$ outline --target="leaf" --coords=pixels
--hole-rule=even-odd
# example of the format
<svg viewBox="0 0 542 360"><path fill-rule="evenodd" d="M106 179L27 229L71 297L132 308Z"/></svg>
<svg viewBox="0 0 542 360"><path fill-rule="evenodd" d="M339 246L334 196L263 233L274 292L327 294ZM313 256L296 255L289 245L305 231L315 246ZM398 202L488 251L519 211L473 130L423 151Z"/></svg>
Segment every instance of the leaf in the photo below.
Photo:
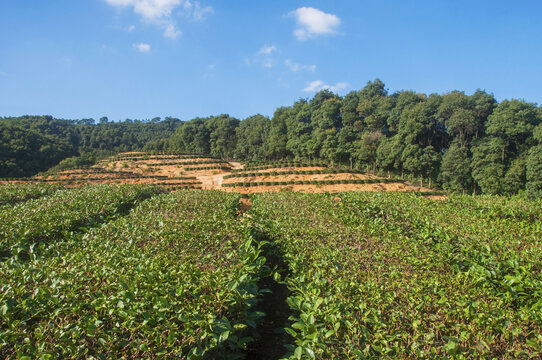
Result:
<svg viewBox="0 0 542 360"><path fill-rule="evenodd" d="M231 331L227 330L223 332L222 332L219 337L219 342L222 342L228 339L230 332Z"/></svg>
<svg viewBox="0 0 542 360"><path fill-rule="evenodd" d="M301 359L303 352L303 348L301 347L297 347L294 352L294 357L298 359Z"/></svg>

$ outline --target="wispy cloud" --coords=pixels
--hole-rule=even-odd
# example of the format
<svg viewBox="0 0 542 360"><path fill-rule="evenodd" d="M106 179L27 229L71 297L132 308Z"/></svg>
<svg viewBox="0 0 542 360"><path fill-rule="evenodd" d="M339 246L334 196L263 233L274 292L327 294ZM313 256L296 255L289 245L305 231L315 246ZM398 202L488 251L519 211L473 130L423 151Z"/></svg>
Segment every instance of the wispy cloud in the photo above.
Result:
<svg viewBox="0 0 542 360"><path fill-rule="evenodd" d="M303 91L308 92L317 92L322 90L327 89L333 92L337 92L346 88L350 85L349 84L345 82L339 82L333 85L329 85L325 83L321 80L316 80L307 84L307 85L303 90Z"/></svg>
<svg viewBox="0 0 542 360"><path fill-rule="evenodd" d="M286 59L284 63L291 71L296 72L303 70L307 70L311 72L315 72L316 68L316 65L307 65L299 64L294 62L290 59Z"/></svg>
<svg viewBox="0 0 542 360"><path fill-rule="evenodd" d="M193 19L194 20L202 20L206 19L208 15L214 14L214 9L210 6L205 6L201 5L198 1L194 1L184 0L183 5L184 10L183 12L185 16Z"/></svg>
<svg viewBox="0 0 542 360"><path fill-rule="evenodd" d="M279 60L278 57L281 52L275 45L264 45L253 55L244 59L246 65L258 64L265 68L271 68L275 66Z"/></svg>
<svg viewBox="0 0 542 360"><path fill-rule="evenodd" d="M304 40L319 35L327 35L336 33L336 29L340 25L341 21L336 15L327 13L315 8L309 7L302 7L290 12L289 15L295 17L297 23L297 27L294 31L295 37L299 40Z"/></svg>
<svg viewBox="0 0 542 360"><path fill-rule="evenodd" d="M155 20L170 17L173 10L181 4L182 0L104 0L108 3L115 6L124 7L132 7L135 13L147 20Z"/></svg>
<svg viewBox="0 0 542 360"><path fill-rule="evenodd" d="M206 69L202 77L205 79L211 79L215 77L215 73L216 65L214 64L209 64Z"/></svg>
<svg viewBox="0 0 542 360"><path fill-rule="evenodd" d="M132 8L134 12L140 16L143 21L155 24L159 27L163 29L163 36L169 38L176 38L180 36L181 32L177 27L174 17L175 14L179 13L190 19L197 20L201 20L213 12L213 8L209 6L202 6L198 1L184 0L104 0L110 5L118 7L125 7ZM135 27L131 26L128 31L132 31Z"/></svg>
<svg viewBox="0 0 542 360"><path fill-rule="evenodd" d="M174 39L178 37L183 33L172 24L168 24L164 30L163 36L169 38Z"/></svg>
<svg viewBox="0 0 542 360"><path fill-rule="evenodd" d="M278 51L277 50L276 46L272 45L266 45L262 47L258 52L259 55L268 55L276 51Z"/></svg>
<svg viewBox="0 0 542 360"><path fill-rule="evenodd" d="M146 53L150 52L151 48L152 47L148 44L144 43L136 43L138 44L133 44L133 48L134 48L140 52L145 53Z"/></svg>

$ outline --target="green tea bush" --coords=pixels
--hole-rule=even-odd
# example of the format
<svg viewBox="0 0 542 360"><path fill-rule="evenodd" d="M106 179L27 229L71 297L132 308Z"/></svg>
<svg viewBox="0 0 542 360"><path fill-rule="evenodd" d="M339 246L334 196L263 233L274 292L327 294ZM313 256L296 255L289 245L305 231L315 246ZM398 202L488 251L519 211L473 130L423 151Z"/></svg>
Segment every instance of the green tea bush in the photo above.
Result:
<svg viewBox="0 0 542 360"><path fill-rule="evenodd" d="M247 224L237 220L239 195L215 191L179 191L143 202L126 216L90 231L82 237L74 237L48 256L22 264L11 262L0 263L0 358L120 359L165 358L236 358L251 340L248 329L255 326L260 314L252 309L259 292L257 283L264 260L252 241L251 230Z"/></svg>
<svg viewBox="0 0 542 360"><path fill-rule="evenodd" d="M0 185L0 205L13 204L26 201L32 199L36 199L43 196L50 195L63 188L63 186L56 184L45 184L35 183L37 184L28 183L26 184L12 184Z"/></svg>
<svg viewBox="0 0 542 360"><path fill-rule="evenodd" d="M540 224L540 201L530 202L499 198L452 197L445 201L433 201L413 194L397 193L367 193L319 194L275 193L253 195L252 216L279 247L290 270L285 280L291 292L288 303L294 313L291 326L286 330L296 340L290 354L292 358L345 359L375 358L451 358L468 359L491 358L538 358L542 356L542 258L542 228Z"/></svg>
<svg viewBox="0 0 542 360"><path fill-rule="evenodd" d="M68 233L83 228L94 226L119 213L128 210L138 202L163 191L157 187L134 185L119 186L109 185L97 185L80 188L58 191L49 196L21 203L9 208L0 209L0 259L12 256L20 256L27 257L38 252L40 248L47 247L49 243L70 235Z"/></svg>

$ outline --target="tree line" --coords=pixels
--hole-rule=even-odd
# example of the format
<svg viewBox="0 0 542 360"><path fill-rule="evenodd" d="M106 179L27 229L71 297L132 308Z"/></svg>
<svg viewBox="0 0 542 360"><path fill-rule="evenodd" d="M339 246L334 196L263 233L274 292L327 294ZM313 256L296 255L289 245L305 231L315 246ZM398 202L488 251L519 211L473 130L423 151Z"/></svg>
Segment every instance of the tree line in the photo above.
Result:
<svg viewBox="0 0 542 360"><path fill-rule="evenodd" d="M110 122L106 117L102 117L98 123L93 119L70 120L56 119L51 116L0 117L0 178L10 178L31 176L54 166L69 168L92 164L98 158L120 152L139 150L148 142L156 139L169 138L181 123L180 119L168 118L161 120L157 118L147 121L132 120L128 119L122 122Z"/></svg>
<svg viewBox="0 0 542 360"><path fill-rule="evenodd" d="M470 96L459 90L444 94L423 94L412 91L401 91L389 94L381 80L377 79L358 91L352 91L342 98L328 90L319 91L312 99L300 99L292 105L277 108L271 119L257 114L241 121L227 115L198 118L182 123L171 137L149 142L144 148L149 151L180 153L209 154L213 156L246 161L274 160L324 161L333 166L344 166L392 175L416 178L426 185L436 184L447 190L458 192L496 194L513 194L527 190L530 194L542 194L542 108L533 103L515 99L497 102L493 95L480 89Z"/></svg>

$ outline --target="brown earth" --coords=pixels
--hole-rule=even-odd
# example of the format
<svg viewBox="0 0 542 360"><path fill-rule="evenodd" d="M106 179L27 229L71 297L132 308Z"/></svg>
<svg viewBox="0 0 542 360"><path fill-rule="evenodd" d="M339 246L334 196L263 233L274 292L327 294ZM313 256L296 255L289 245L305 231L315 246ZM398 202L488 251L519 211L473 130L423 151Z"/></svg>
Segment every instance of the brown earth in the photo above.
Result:
<svg viewBox="0 0 542 360"><path fill-rule="evenodd" d="M309 184L297 185L284 185L262 186L240 187L225 187L220 190L231 192L237 192L244 194L268 192L291 191L307 193L316 193L327 192L334 193L350 191L417 191L424 192L431 191L430 189L422 188L408 184L402 183L394 183L390 184L344 184L322 185L313 185Z"/></svg>
<svg viewBox="0 0 542 360"><path fill-rule="evenodd" d="M325 167L313 166L302 166L298 167L293 167L273 168L263 169L247 170L242 172L259 173L276 172L285 171L289 171L298 170L303 171L318 170L322 170L326 169Z"/></svg>
<svg viewBox="0 0 542 360"><path fill-rule="evenodd" d="M277 175L271 175L251 177L240 177L230 178L224 179L224 183L249 182L274 181L296 181L319 180L341 180L364 179L375 179L379 177L371 175L362 174L342 173L337 174L299 174Z"/></svg>
<svg viewBox="0 0 542 360"><path fill-rule="evenodd" d="M72 181L68 186L78 186L83 183L98 184L104 183L121 184L139 184L199 182L202 189L218 189L229 192L238 192L243 194L284 191L292 191L310 193L356 191L412 191L431 192L431 189L414 186L408 183L345 184L319 185L306 184L300 185L284 185L239 187L222 187L222 184L241 182L259 182L327 180L372 179L379 178L369 174L340 173L336 174L303 174L271 175L248 177L235 177L224 179L224 175L235 174L223 169L190 170L194 167L214 166L216 164L202 164L185 166L181 164L157 166L153 164L168 162L169 160L151 158L143 160L103 160L91 168L120 172L118 174L103 172L93 172L82 170L67 170L46 178L51 180ZM297 170L306 171L327 169L320 166L304 166L302 167L293 167L246 170L250 172L265 173ZM146 176L165 176L170 179L140 178L107 179L116 176L122 177L123 172ZM171 155L171 162L184 162L214 160L210 158L181 158ZM233 169L243 169L244 165L239 162L225 162L221 163ZM445 199L445 195L433 195L427 197L437 200ZM187 180L173 179L177 177L195 177L197 180ZM119 156L142 154L137 152L119 154ZM20 181L1 181L0 183L14 183ZM77 174L64 174L62 173L79 173ZM89 180L88 178L98 179L100 180Z"/></svg>

